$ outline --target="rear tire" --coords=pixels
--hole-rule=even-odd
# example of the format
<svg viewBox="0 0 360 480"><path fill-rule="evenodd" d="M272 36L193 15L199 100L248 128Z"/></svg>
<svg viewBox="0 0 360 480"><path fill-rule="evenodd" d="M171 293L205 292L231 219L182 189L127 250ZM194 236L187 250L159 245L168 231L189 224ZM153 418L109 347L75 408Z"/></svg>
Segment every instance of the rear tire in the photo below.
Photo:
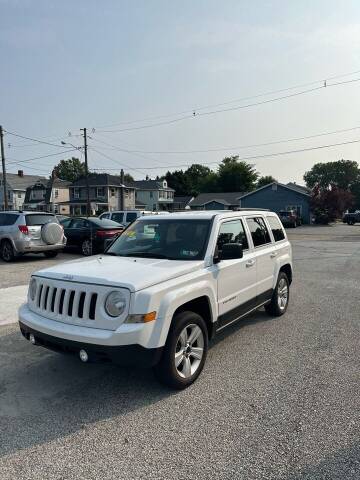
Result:
<svg viewBox="0 0 360 480"><path fill-rule="evenodd" d="M58 255L58 251L45 251L44 254L46 258L54 258Z"/></svg>
<svg viewBox="0 0 360 480"><path fill-rule="evenodd" d="M207 327L202 317L194 312L186 311L178 314L174 317L160 361L154 368L154 372L158 380L165 385L178 390L184 389L193 383L201 373L206 359L208 347L208 334Z"/></svg>
<svg viewBox="0 0 360 480"><path fill-rule="evenodd" d="M2 259L6 262L10 262L14 260L15 256L14 250L12 245L10 241L8 240L3 240L0 247L0 255Z"/></svg>
<svg viewBox="0 0 360 480"><path fill-rule="evenodd" d="M92 243L90 239L87 239L83 241L81 245L81 251L84 256L91 256L93 252L93 250Z"/></svg>
<svg viewBox="0 0 360 480"><path fill-rule="evenodd" d="M290 290L289 281L288 277L284 272L280 272L278 278L272 297L271 302L265 306L266 312L271 316L282 316L286 311L288 307Z"/></svg>

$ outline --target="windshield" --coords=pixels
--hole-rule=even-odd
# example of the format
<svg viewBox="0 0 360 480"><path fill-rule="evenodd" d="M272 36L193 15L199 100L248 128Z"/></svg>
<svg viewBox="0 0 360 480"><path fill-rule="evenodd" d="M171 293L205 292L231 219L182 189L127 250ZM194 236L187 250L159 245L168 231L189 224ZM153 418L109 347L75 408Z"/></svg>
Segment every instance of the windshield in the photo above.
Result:
<svg viewBox="0 0 360 480"><path fill-rule="evenodd" d="M210 220L172 220L168 219L156 220L145 220L141 219L133 223L110 247L106 253L110 255L152 258L163 258L175 260L199 260L204 258L210 226Z"/></svg>

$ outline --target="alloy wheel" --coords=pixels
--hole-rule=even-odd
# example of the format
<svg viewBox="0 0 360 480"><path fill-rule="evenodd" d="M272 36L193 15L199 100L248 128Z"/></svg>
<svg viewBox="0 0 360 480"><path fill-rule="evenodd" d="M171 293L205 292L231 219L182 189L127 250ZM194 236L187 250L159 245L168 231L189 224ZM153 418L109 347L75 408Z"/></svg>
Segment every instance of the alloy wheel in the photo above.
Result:
<svg viewBox="0 0 360 480"><path fill-rule="evenodd" d="M84 240L82 244L82 251L83 255L88 256L90 256L92 253L92 245L90 240Z"/></svg>
<svg viewBox="0 0 360 480"><path fill-rule="evenodd" d="M287 303L288 303L289 291L288 285L285 279L286 278L281 278L278 284L277 292L279 309L282 311L286 309Z"/></svg>
<svg viewBox="0 0 360 480"><path fill-rule="evenodd" d="M181 332L178 338L175 350L175 367L180 377L184 378L188 378L195 374L201 363L204 352L204 335L200 327L195 324L188 324Z"/></svg>

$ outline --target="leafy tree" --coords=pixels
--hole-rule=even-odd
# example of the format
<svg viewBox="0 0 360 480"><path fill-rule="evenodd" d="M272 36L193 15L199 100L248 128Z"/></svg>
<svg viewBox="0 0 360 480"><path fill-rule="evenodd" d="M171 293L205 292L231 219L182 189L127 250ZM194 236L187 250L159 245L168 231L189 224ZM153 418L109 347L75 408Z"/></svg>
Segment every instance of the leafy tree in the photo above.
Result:
<svg viewBox="0 0 360 480"><path fill-rule="evenodd" d="M327 221L332 221L341 216L343 212L352 206L354 202L354 197L352 193L346 190L341 189L334 185L327 189L322 189L318 186L315 187L312 192L311 203L311 207L315 215L315 218L327 219ZM324 220L320 223L326 223Z"/></svg>
<svg viewBox="0 0 360 480"><path fill-rule="evenodd" d="M342 190L350 190L354 184L360 181L360 172L358 164L356 161L344 160L339 160L339 161L323 163L318 163L313 166L311 170L305 173L304 178L307 186L311 189L317 187L321 190L329 190L331 186L335 186Z"/></svg>
<svg viewBox="0 0 360 480"><path fill-rule="evenodd" d="M72 157L71 159L65 160L61 160L58 165L54 166L54 172L58 178L72 182L85 175L85 166L84 162L81 162L78 158Z"/></svg>
<svg viewBox="0 0 360 480"><path fill-rule="evenodd" d="M135 181L131 174L127 173L126 174L125 172L124 177L125 184L133 183Z"/></svg>
<svg viewBox="0 0 360 480"><path fill-rule="evenodd" d="M233 192L237 191L242 192L254 190L256 187L256 183L259 175L253 166L244 161L239 161L238 155L224 158L218 169L218 186L221 192Z"/></svg>
<svg viewBox="0 0 360 480"><path fill-rule="evenodd" d="M262 176L258 179L256 187L259 188L265 186L274 182L277 182L277 180L273 177L270 175L266 175L268 176Z"/></svg>

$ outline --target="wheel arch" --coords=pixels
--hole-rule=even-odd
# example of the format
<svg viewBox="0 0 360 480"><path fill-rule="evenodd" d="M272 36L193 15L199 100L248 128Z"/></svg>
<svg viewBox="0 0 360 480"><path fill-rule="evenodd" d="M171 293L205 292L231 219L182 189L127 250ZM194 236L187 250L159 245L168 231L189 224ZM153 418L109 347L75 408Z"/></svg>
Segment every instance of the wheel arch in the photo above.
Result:
<svg viewBox="0 0 360 480"><path fill-rule="evenodd" d="M178 307L174 312L172 318L172 322L177 314L185 311L189 311L197 314L201 316L206 324L208 331L208 336L210 340L214 334L214 329L213 314L209 297L206 295L202 295L184 303Z"/></svg>
<svg viewBox="0 0 360 480"><path fill-rule="evenodd" d="M289 280L289 284L293 283L292 282L292 275L293 277L292 269L291 265L289 263L285 263L287 264L282 265L279 271L279 273L282 272L284 272L287 276Z"/></svg>

